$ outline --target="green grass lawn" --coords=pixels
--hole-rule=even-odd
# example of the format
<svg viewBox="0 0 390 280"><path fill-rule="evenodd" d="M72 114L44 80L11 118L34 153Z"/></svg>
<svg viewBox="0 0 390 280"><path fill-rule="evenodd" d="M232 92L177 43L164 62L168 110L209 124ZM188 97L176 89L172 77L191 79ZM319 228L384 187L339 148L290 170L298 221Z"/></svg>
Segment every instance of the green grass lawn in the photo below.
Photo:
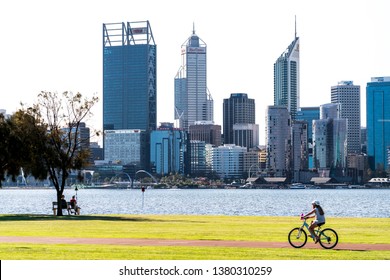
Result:
<svg viewBox="0 0 390 280"><path fill-rule="evenodd" d="M235 240L287 242L287 234L293 228L301 224L298 217L258 217L236 216L202 216L170 215L116 215L94 216L68 216L58 217L39 215L0 215L0 236L35 236L58 237L91 238L148 238L171 239L204 240ZM68 259L81 259L85 260L98 259L127 259L142 260L146 259L169 260L243 260L250 259L289 260L293 259L302 260L308 259L375 260L390 260L390 251L356 251L342 250L306 249L283 248L279 249L206 247L146 246L132 246L104 245L34 244L20 243L12 244L2 243L0 247L0 259L37 259L41 260ZM333 228L339 233L339 243L390 243L390 218L336 218L328 217L326 226Z"/></svg>

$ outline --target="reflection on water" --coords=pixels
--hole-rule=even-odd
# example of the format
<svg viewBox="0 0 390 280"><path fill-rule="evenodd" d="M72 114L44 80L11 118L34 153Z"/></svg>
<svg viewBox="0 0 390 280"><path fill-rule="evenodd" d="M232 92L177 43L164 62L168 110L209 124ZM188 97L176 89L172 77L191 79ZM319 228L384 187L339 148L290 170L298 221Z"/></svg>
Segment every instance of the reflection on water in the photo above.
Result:
<svg viewBox="0 0 390 280"><path fill-rule="evenodd" d="M112 190L81 189L77 192L77 196L82 214L161 214L218 215L274 216L298 216L302 212L310 211L312 200L320 200L328 216L355 217L390 217L390 207L389 203L390 189L381 190L377 189L332 190L328 189L324 190L311 189L301 190L231 189L182 190L178 189L170 190L147 189L144 194L139 190L128 190L124 189ZM39 214L52 214L52 203L55 199L56 194L54 189L30 189L26 190L16 189L0 189L0 214L22 214L26 213ZM67 189L64 193L68 201L75 194L74 190Z"/></svg>

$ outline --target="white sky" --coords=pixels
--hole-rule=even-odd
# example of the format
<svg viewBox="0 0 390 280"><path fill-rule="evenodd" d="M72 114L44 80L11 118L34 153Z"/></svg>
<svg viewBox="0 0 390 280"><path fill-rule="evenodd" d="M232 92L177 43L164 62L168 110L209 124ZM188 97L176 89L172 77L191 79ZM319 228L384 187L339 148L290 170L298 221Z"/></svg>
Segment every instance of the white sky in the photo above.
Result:
<svg viewBox="0 0 390 280"><path fill-rule="evenodd" d="M20 102L31 104L35 102L37 93L43 90L61 92L67 90L81 93L87 96L97 93L101 100L94 110L95 118L87 124L101 130L102 116L102 23L149 20L157 47L157 65L158 123L165 121L173 122L174 78L181 62L181 46L191 34L194 22L197 35L208 45L208 87L214 99L214 123L222 125L222 104L224 98L229 98L231 93L241 92L256 100L256 121L260 126L260 142L264 143L265 115L266 106L273 104L273 64L294 38L294 17L297 16L297 33L300 38L301 106L317 106L330 102L330 87L342 80L350 80L361 86L362 126L366 123L365 108L365 86L373 76L390 76L390 0L335 0L321 1L303 0L241 1L223 0L153 0L133 1L127 0L93 1L16 0L3 2L0 9L0 108L12 113L20 107Z"/></svg>

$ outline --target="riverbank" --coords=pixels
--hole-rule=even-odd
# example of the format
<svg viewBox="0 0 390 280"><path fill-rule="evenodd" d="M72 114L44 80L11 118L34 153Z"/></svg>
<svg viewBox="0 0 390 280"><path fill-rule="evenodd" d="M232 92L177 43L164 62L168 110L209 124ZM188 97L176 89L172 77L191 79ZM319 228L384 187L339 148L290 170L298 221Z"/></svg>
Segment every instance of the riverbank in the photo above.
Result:
<svg viewBox="0 0 390 280"><path fill-rule="evenodd" d="M143 192L138 189L81 189L77 191L73 189L65 189L64 194L67 201L75 194L83 215L117 214L189 215L270 216L298 216L303 212L308 212L311 208L311 201L319 199L326 212L327 216L344 217L387 217L390 212L390 206L388 202L389 190L382 189L378 190L369 189L301 189L297 190L285 189L270 190L266 189L206 189L202 190L194 189L147 189ZM56 200L56 191L52 189L1 189L0 194L0 214L52 214L52 202Z"/></svg>
<svg viewBox="0 0 390 280"><path fill-rule="evenodd" d="M216 189L271 189L275 190L280 189L292 189L296 190L305 189L390 189L390 186L385 185L381 186L369 185L353 185L333 184L315 185L303 184L299 187L292 185L251 185L245 184L243 185L229 185L207 186L153 186L149 185L132 187L127 185L87 185L78 187L78 190L83 189L98 189L96 190L120 189L180 189L184 190L189 189L201 190ZM4 186L0 189L6 189L11 190L13 189L18 190L45 189L51 189L55 190L54 186ZM75 187L71 186L66 186L65 189L75 189Z"/></svg>
<svg viewBox="0 0 390 280"><path fill-rule="evenodd" d="M290 230L301 223L298 218L286 217L207 216L167 215L129 215L71 216L55 217L47 215L0 215L0 240L5 241L0 244L0 258L4 260L11 259L103 259L138 259L179 260L246 259L285 259L291 260L320 258L324 260L361 260L365 259L378 260L390 260L390 252L387 246L382 250L378 244L390 245L388 226L390 218L353 218L349 219L329 218L326 226L335 229L339 235L339 245L333 250L326 250L310 241L303 249L294 249L288 245L287 235Z"/></svg>

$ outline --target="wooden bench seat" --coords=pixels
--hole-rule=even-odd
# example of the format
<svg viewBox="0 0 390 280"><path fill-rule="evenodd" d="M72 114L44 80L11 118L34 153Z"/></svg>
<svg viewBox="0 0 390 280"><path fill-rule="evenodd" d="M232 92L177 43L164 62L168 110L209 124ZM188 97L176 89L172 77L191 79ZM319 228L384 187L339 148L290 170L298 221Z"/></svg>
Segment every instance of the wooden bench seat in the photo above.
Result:
<svg viewBox="0 0 390 280"><path fill-rule="evenodd" d="M61 209L63 210L67 210L68 214L69 215L73 214L76 215L80 213L77 213L76 209L72 208L70 202L67 202L67 206L66 209ZM52 206L53 214L54 215L56 215L58 210L58 203L53 201L52 203L53 207Z"/></svg>

